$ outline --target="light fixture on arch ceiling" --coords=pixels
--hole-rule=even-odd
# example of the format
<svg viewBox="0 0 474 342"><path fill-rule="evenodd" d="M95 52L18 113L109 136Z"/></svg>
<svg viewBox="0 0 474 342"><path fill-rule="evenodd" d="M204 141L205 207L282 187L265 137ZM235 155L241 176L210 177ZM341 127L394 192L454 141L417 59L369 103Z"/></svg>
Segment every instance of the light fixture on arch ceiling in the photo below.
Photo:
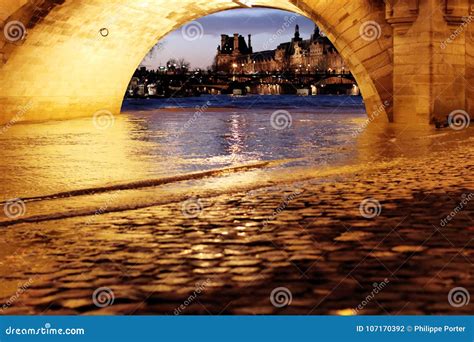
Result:
<svg viewBox="0 0 474 342"><path fill-rule="evenodd" d="M233 1L241 5L251 8L253 5L252 0L235 0Z"/></svg>

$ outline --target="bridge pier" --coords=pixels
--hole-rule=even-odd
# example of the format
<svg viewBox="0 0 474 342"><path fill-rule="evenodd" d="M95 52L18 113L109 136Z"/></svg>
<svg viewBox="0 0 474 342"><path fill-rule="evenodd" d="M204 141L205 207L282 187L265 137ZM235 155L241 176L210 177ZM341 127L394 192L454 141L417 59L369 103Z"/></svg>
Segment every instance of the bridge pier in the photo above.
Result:
<svg viewBox="0 0 474 342"><path fill-rule="evenodd" d="M462 110L468 113L472 112L474 102L472 82L474 73L473 62L472 25L469 25L472 19L473 10L468 1L410 0L396 1L393 7L388 1L387 8L387 21L393 28L393 92L394 114L393 121L397 123L404 123L425 124L429 122L444 122L451 112Z"/></svg>

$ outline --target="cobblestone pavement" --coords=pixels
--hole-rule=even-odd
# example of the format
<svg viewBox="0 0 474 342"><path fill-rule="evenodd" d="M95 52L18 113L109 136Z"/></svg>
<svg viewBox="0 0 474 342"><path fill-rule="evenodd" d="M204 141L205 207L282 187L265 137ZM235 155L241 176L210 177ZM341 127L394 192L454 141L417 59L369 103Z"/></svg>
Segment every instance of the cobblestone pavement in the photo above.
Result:
<svg viewBox="0 0 474 342"><path fill-rule="evenodd" d="M203 209L182 213L183 203L178 203L107 214L87 225L84 217L31 224L21 224L4 229L0 242L2 257L3 314L340 314L472 314L474 306L448 295L453 288L460 287L473 294L474 222L474 148L462 146L448 152L443 151L415 159L404 158L396 165L334 179L325 178L247 192L200 199ZM367 210L361 213L361 203L367 204ZM445 219L453 211L453 219Z"/></svg>

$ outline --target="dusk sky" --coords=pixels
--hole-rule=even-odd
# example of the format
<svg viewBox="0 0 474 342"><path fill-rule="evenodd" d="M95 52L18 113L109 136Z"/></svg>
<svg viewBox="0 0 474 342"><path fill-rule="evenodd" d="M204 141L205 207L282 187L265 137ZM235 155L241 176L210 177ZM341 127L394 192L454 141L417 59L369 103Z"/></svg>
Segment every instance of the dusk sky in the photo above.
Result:
<svg viewBox="0 0 474 342"><path fill-rule="evenodd" d="M247 38L247 34L252 34L252 45L255 52L275 48L278 44L289 41L294 34L295 24L299 25L302 38L309 38L314 29L314 23L309 19L291 12L256 8L240 9L226 11L207 16L197 20L198 24L189 23L168 35L161 40L161 48L150 57L145 58L141 65L154 69L164 64L171 58L184 58L191 63L191 68L205 68L211 65L220 41L221 34L232 35L237 32ZM198 35L191 37L182 32L187 25L190 31L194 28Z"/></svg>

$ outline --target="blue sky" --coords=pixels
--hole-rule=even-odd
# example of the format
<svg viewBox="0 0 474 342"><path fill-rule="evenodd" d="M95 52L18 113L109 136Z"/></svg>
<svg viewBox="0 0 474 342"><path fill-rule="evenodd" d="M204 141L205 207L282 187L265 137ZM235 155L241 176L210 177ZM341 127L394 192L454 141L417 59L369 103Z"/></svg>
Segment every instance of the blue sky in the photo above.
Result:
<svg viewBox="0 0 474 342"><path fill-rule="evenodd" d="M274 48L280 43L289 41L293 36L296 23L300 26L300 33L303 38L309 38L314 29L314 23L309 19L291 12L258 8L250 8L225 11L204 17L198 20L199 25L187 24L163 38L161 48L150 58L145 58L141 65L156 69L159 65L163 65L171 58L184 58L190 62L192 68L205 68L211 64L216 52L217 47L220 43L220 35L238 33L245 37L252 33L252 44L255 52ZM186 27L196 29L194 33L198 32L196 36L186 36L183 32Z"/></svg>

